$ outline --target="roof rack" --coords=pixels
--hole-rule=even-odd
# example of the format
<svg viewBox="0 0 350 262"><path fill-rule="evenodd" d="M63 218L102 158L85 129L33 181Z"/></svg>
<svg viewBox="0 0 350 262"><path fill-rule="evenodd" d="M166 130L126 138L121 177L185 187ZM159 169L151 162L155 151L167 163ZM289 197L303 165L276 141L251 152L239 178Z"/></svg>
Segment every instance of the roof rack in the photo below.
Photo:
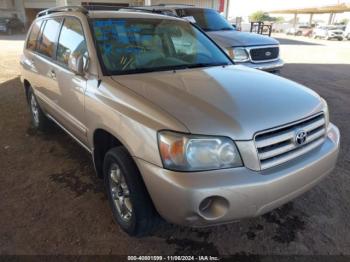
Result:
<svg viewBox="0 0 350 262"><path fill-rule="evenodd" d="M152 9L148 9L140 7L123 7L125 8L120 8L119 11L129 11L140 12L151 13L162 14L164 13L160 10Z"/></svg>
<svg viewBox="0 0 350 262"><path fill-rule="evenodd" d="M51 8L42 11L38 13L36 17L39 17L47 15L52 13L63 12L73 11L76 12L80 12L84 14L88 14L90 10L91 11L100 11L105 10L120 11L143 12L147 13L164 14L163 11L155 9L148 9L152 7L153 6L145 6L141 7L133 6L125 7L127 6L102 5L98 5L88 4L90 5L76 6L63 6ZM157 7L162 6L168 6L168 4L161 4L159 5L154 5L153 7ZM192 6L194 5L178 4L180 6Z"/></svg>
<svg viewBox="0 0 350 262"><path fill-rule="evenodd" d="M188 4L184 4L172 3L168 3L166 4L162 3L157 5L151 5L154 6L192 6L192 7L196 5Z"/></svg>
<svg viewBox="0 0 350 262"><path fill-rule="evenodd" d="M138 12L153 13L157 13L161 14L163 12L156 10L152 9L154 10L147 9L140 7L126 6L108 5L96 5L90 4L92 5L84 5L84 8L89 11L109 11L107 10L116 11L131 11Z"/></svg>
<svg viewBox="0 0 350 262"><path fill-rule="evenodd" d="M91 4L87 4L82 6L89 11L101 11L105 10L106 11L110 10L117 11L124 8L129 8L126 6L108 5L96 4L98 5Z"/></svg>
<svg viewBox="0 0 350 262"><path fill-rule="evenodd" d="M71 11L80 12L84 14L87 14L88 12L89 11L85 8L81 6L61 6L59 7L55 7L44 10L38 13L36 17L39 17L47 15L53 13L60 12L64 12Z"/></svg>

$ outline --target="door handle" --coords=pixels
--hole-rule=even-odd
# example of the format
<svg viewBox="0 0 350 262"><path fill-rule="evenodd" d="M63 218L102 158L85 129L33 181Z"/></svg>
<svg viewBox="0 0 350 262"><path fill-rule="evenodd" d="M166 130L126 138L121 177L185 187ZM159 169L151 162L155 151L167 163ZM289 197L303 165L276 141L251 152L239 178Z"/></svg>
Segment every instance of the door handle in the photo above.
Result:
<svg viewBox="0 0 350 262"><path fill-rule="evenodd" d="M52 70L54 69L50 70L49 76L53 79L56 79L56 74L54 70Z"/></svg>

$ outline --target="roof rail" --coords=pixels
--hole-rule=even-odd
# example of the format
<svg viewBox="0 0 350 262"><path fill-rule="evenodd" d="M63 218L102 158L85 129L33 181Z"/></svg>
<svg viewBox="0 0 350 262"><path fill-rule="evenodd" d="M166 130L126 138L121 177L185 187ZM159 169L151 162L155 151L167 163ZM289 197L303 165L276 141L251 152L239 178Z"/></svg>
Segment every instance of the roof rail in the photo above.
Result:
<svg viewBox="0 0 350 262"><path fill-rule="evenodd" d="M89 11L109 11L107 10L116 11L129 11L138 12L153 13L157 13L161 14L162 12L157 10L153 10L147 9L141 7L125 6L104 5L96 5L90 4L92 5L84 5L85 9Z"/></svg>
<svg viewBox="0 0 350 262"><path fill-rule="evenodd" d="M160 10L152 9L148 9L140 7L123 7L125 8L120 8L119 11L127 11L142 12L149 13L162 14L164 13Z"/></svg>
<svg viewBox="0 0 350 262"><path fill-rule="evenodd" d="M129 8L126 6L108 5L96 4L98 5L90 4L85 4L87 5L83 5L86 10L91 11L103 11L103 10L107 11L108 10L112 10L116 11L125 8Z"/></svg>
<svg viewBox="0 0 350 262"><path fill-rule="evenodd" d="M38 13L36 17L39 17L47 15L52 13L70 11L80 12L84 14L87 14L88 12L89 11L85 8L81 6L62 6L58 7L55 7L44 10Z"/></svg>
<svg viewBox="0 0 350 262"><path fill-rule="evenodd" d="M185 4L171 3L166 3L168 4L160 3L162 4L154 5L152 6L192 6L192 7L196 5L189 4Z"/></svg>

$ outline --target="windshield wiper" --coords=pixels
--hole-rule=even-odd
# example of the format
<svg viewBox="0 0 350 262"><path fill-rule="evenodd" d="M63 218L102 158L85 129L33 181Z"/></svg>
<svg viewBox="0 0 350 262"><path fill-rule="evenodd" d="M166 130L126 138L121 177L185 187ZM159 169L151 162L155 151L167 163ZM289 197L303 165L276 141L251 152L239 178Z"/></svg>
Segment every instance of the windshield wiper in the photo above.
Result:
<svg viewBox="0 0 350 262"><path fill-rule="evenodd" d="M197 68L204 67L219 66L225 66L230 64L228 63L199 63L195 64L189 65L186 67L191 68Z"/></svg>

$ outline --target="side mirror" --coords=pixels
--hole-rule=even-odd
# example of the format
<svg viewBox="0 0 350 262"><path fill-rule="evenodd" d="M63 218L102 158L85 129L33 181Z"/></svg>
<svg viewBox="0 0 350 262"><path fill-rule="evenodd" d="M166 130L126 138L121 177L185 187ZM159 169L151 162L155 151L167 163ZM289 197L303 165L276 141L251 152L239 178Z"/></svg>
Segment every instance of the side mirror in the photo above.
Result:
<svg viewBox="0 0 350 262"><path fill-rule="evenodd" d="M76 74L79 75L84 75L84 62L83 55L76 56L72 55L71 54L68 60L68 68Z"/></svg>

